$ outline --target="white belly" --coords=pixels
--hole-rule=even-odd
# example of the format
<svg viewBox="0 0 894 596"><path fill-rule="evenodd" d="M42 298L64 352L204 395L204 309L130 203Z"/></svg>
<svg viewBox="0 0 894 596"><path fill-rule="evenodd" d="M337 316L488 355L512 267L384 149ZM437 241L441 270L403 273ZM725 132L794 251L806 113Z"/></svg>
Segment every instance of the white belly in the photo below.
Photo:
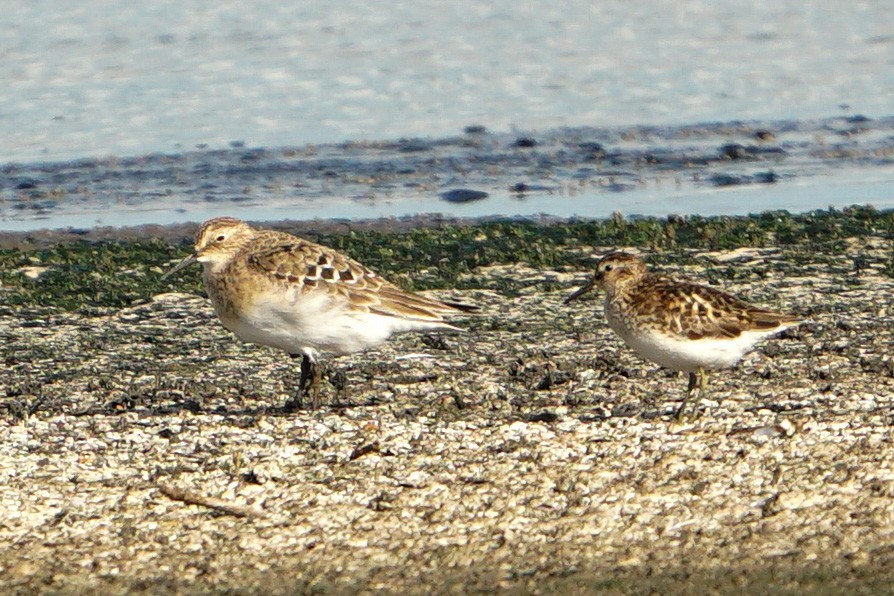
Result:
<svg viewBox="0 0 894 596"><path fill-rule="evenodd" d="M291 354L306 354L314 358L320 351L338 355L366 350L379 345L395 332L429 329L453 329L448 324L435 322L419 321L348 310L342 302L333 300L325 293L306 295L294 301L284 300L282 295L269 295L243 310L238 317L220 314L224 326L243 340L284 350Z"/></svg>
<svg viewBox="0 0 894 596"><path fill-rule="evenodd" d="M735 365L760 337L756 338L748 337L746 333L737 338L727 339L702 339L692 340L683 338L679 339L656 333L629 333L622 336L625 342L643 357L664 367L675 370L690 372L696 372L699 368L712 369L728 368Z"/></svg>
<svg viewBox="0 0 894 596"><path fill-rule="evenodd" d="M719 369L732 367L760 340L780 332L789 326L782 326L770 331L755 331L745 332L734 338L716 338L690 339L679 336L672 336L649 330L632 329L606 308L606 318L611 328L633 349L644 358L669 369L688 372L696 372L699 368L710 369Z"/></svg>

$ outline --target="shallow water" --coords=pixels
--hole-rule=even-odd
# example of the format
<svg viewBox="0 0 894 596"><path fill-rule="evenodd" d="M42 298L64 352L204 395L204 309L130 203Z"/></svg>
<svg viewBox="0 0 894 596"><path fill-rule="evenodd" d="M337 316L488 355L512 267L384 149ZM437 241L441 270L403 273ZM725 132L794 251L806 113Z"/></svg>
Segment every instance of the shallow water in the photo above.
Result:
<svg viewBox="0 0 894 596"><path fill-rule="evenodd" d="M72 3L43 0L9 0L0 12L0 82L0 163L181 152L203 145L220 150L235 140L257 148L420 136L437 138L459 133L468 124L480 124L498 132L547 130L562 126L621 126L757 119L805 119L862 113L874 118L892 114L894 91L894 13L886 2L689 0L664 4L653 0L540 2L449 3L411 0L384 2L347 0L336 5L249 0L237 3L173 0L136 3L94 0Z"/></svg>
<svg viewBox="0 0 894 596"><path fill-rule="evenodd" d="M866 202L891 207L894 72L894 12L880 2L830 2L691 0L670 5L647 0L464 4L346 1L337 6L250 1L232 5L193 0L122 3L100 0L72 3L16 0L0 11L0 82L0 169L0 229L172 223L227 213L255 219L371 218L435 212L463 216L654 214L679 213L743 213L766 209L804 210ZM465 203L446 202L441 194L460 189L488 192L488 199ZM723 157L723 146L732 143L756 149ZM600 143L605 153L597 155L580 143ZM537 141L534 147L514 146L525 136ZM758 130L772 131L776 138L758 139ZM472 124L488 133L462 133Z"/></svg>
<svg viewBox="0 0 894 596"><path fill-rule="evenodd" d="M569 128L527 137L476 132L442 139L410 139L389 143L355 143L269 149L236 148L122 159L82 160L0 168L0 230L19 231L41 228L111 226L198 221L224 213L252 220L362 219L436 213L458 217L533 215L603 217L618 211L624 215L743 214L782 208L794 212L867 203L879 208L894 208L894 119L841 118L818 121L605 129Z"/></svg>

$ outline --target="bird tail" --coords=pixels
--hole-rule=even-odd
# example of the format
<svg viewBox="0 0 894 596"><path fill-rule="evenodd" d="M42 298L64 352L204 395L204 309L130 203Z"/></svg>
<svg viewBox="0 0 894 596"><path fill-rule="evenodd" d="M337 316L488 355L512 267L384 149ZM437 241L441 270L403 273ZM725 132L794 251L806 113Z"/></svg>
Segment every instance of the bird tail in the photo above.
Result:
<svg viewBox="0 0 894 596"><path fill-rule="evenodd" d="M803 323L806 320L797 315L790 313L783 313L767 310L759 309L752 311L752 320L754 329L764 329L769 330L781 327L789 327Z"/></svg>
<svg viewBox="0 0 894 596"><path fill-rule="evenodd" d="M445 305L451 308L462 312L469 313L480 313L482 309L480 306L469 304L450 301L440 301Z"/></svg>

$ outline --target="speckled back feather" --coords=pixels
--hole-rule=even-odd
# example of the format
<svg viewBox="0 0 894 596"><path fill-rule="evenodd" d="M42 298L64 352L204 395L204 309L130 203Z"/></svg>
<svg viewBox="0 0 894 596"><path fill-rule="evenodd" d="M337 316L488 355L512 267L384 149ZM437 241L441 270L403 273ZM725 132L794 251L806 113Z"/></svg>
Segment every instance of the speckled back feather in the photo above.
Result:
<svg viewBox="0 0 894 596"><path fill-rule="evenodd" d="M800 322L799 317L752 306L717 289L689 282L675 280L650 272L643 261L634 255L620 251L607 254L599 262L591 282L566 299L566 304L599 285L606 293L606 311L627 330L654 329L669 336L693 340L706 339L735 339L748 332L771 332Z"/></svg>
<svg viewBox="0 0 894 596"><path fill-rule="evenodd" d="M798 322L797 316L754 307L734 297L716 289L692 283L674 281L648 272L638 282L616 298L629 303L636 317L646 324L655 325L667 332L694 340L706 338L735 338L748 331L770 331L784 324Z"/></svg>

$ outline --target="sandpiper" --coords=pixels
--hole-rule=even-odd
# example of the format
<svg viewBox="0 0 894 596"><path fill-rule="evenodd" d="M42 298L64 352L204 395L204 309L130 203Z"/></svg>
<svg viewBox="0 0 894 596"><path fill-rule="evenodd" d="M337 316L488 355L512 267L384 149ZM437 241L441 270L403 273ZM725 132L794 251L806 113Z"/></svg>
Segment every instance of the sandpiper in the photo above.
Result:
<svg viewBox="0 0 894 596"><path fill-rule="evenodd" d="M319 379L315 365L321 353L340 355L361 351L377 346L397 332L440 330L462 331L445 321L446 316L478 310L473 306L443 302L403 290L352 259L332 249L283 232L257 229L240 220L230 217L218 217L205 222L197 232L194 253L183 260L167 273L167 277L196 262L202 263L204 284L223 326L245 341L285 350L292 358L302 357L297 396L286 404L288 409L300 403L305 393L312 393L314 407L318 406L316 386Z"/></svg>
<svg viewBox="0 0 894 596"><path fill-rule="evenodd" d="M644 262L636 256L623 252L612 252L600 259L590 282L565 299L566 305L597 286L605 292L604 312L608 324L626 343L643 357L664 367L689 373L688 390L674 416L680 419L689 398L698 387L699 400L704 394L707 386L706 371L734 366L758 341L804 322L798 316L755 307L714 288L673 279L649 272Z"/></svg>

